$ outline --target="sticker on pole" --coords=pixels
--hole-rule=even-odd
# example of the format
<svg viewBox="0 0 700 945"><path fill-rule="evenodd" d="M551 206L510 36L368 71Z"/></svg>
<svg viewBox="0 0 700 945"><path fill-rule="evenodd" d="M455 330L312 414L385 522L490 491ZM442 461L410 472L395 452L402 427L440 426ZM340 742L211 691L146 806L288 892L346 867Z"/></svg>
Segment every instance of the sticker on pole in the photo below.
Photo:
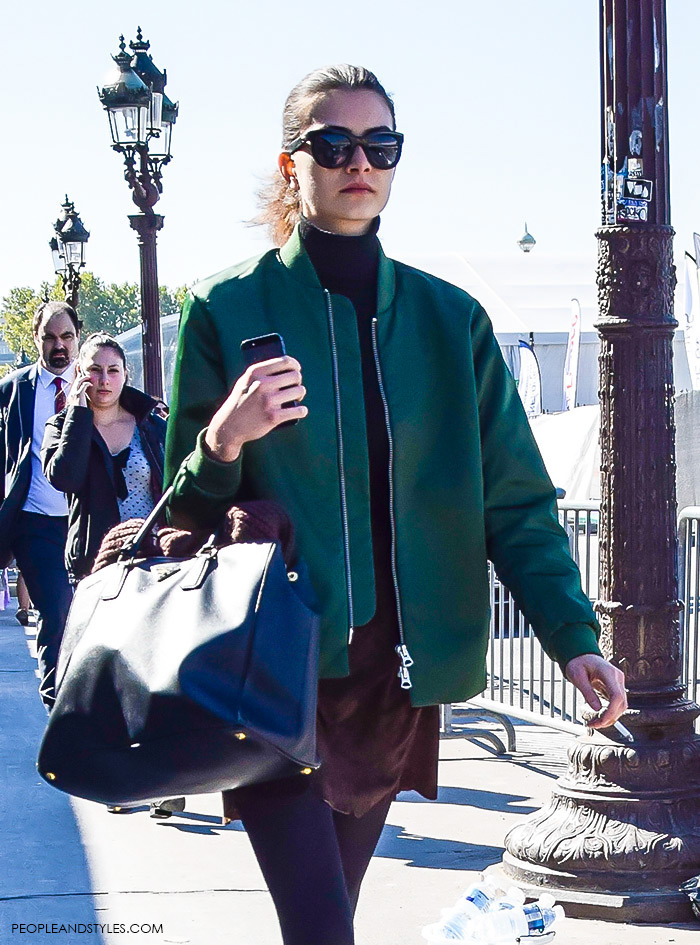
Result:
<svg viewBox="0 0 700 945"><path fill-rule="evenodd" d="M624 199L618 202L617 209L617 219L618 223L627 222L647 222L648 218L648 202L643 200Z"/></svg>
<svg viewBox="0 0 700 945"><path fill-rule="evenodd" d="M628 178L624 180L623 197L629 199L639 199L647 201L651 201L653 186L652 181L641 178Z"/></svg>

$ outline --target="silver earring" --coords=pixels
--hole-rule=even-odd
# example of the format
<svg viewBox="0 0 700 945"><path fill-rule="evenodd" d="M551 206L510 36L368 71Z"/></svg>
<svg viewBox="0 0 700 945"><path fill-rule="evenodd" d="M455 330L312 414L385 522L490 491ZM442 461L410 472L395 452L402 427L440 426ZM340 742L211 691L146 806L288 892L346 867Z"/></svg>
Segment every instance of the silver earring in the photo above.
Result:
<svg viewBox="0 0 700 945"><path fill-rule="evenodd" d="M289 182L289 188L292 190L296 190L298 186L298 183L295 177L290 177Z"/></svg>

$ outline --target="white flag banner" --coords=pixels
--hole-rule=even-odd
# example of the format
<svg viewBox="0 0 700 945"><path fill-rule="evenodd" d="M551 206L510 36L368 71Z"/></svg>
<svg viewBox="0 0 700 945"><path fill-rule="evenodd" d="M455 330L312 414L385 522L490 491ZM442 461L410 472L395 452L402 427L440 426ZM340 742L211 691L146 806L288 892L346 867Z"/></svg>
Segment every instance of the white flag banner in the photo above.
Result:
<svg viewBox="0 0 700 945"><path fill-rule="evenodd" d="M572 318L565 359L563 379L563 399L562 410L567 411L576 407L576 396L581 326L581 313L580 302L576 299L572 299Z"/></svg>
<svg viewBox="0 0 700 945"><path fill-rule="evenodd" d="M519 344L520 364L518 373L517 388L528 418L539 416L542 412L541 399L541 381L539 367L536 356L532 348L525 342L521 340Z"/></svg>
<svg viewBox="0 0 700 945"><path fill-rule="evenodd" d="M700 274L696 262L687 252L685 258L685 294L684 337L687 357L693 390L700 390L700 283L699 278ZM694 234L696 252L700 250L700 238L699 234Z"/></svg>

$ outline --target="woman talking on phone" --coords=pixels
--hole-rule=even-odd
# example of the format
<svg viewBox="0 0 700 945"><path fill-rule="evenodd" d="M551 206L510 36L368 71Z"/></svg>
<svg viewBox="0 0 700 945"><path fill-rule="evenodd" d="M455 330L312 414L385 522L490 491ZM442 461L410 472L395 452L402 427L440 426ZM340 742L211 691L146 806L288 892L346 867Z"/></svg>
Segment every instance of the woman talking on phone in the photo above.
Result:
<svg viewBox="0 0 700 945"><path fill-rule="evenodd" d="M316 591L322 616L318 718L319 772L231 792L277 907L285 945L350 945L360 885L396 792L413 788L429 798L437 797L438 705L467 699L484 689L489 617L487 559L491 559L543 644L596 710L602 709L596 689L610 701L593 724L608 727L625 709L624 677L600 655L596 621L557 519L555 496L486 314L478 303L459 288L385 257L376 234L403 146L390 96L369 70L345 65L312 72L293 89L285 103L279 172L261 213L279 248L212 277L194 288L183 308L166 457L166 481L174 481L173 520L189 527L209 527L234 500L273 498L288 512ZM276 333L283 337L287 353L246 367L242 341Z"/></svg>
<svg viewBox="0 0 700 945"><path fill-rule="evenodd" d="M107 333L99 332L89 336L80 348L76 378L68 396L65 409L50 420L46 428L42 450L43 467L46 477L55 488L66 493L69 500L69 529L66 550L66 565L73 584L90 572L103 537L115 525L130 518L147 517L162 493L163 467L166 421L160 414L158 402L143 392L127 385L126 356L120 344Z"/></svg>

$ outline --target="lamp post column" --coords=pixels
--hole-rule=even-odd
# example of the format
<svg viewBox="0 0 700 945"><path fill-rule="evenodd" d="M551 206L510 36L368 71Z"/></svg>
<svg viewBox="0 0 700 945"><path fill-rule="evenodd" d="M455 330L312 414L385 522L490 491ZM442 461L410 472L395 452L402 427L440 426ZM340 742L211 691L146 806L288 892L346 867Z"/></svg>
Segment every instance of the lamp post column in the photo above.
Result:
<svg viewBox="0 0 700 945"><path fill-rule="evenodd" d="M133 55L127 53L124 35L120 36L120 52L112 57L117 70L98 91L99 98L108 114L114 150L123 155L125 168L124 175L140 213L128 217L139 238L144 384L147 393L158 399L163 400L163 377L156 247L157 233L163 226L164 218L153 210L162 192L162 170L171 159L170 148L172 129L178 115L178 106L165 95L166 74L156 67L149 52L150 43L144 39L139 26L136 40L129 43Z"/></svg>
<svg viewBox="0 0 700 945"><path fill-rule="evenodd" d="M693 731L700 709L686 699L682 683L678 593L672 355L674 277L669 202L665 0L601 0L601 49L603 156L603 226L598 230L599 254L597 277L599 299L602 492L600 527L600 599L597 603L604 654L626 673L630 707L624 721L635 737L629 745L614 733L582 736L570 751L568 772L555 786L550 804L508 833L503 867L509 875L531 885L554 887L569 914L625 921L669 921L691 919L689 901L677 888L700 869L700 739Z"/></svg>
<svg viewBox="0 0 700 945"><path fill-rule="evenodd" d="M138 234L140 261L140 279L143 339L142 344L144 368L144 382L145 390L156 399L163 400L163 380L160 323L159 290L157 268L157 233L163 226L164 216L153 213L143 213L129 216L131 226Z"/></svg>
<svg viewBox="0 0 700 945"><path fill-rule="evenodd" d="M71 267L68 272L63 278L63 284L65 299L68 304L76 310L79 300L79 292L81 281L80 273Z"/></svg>

